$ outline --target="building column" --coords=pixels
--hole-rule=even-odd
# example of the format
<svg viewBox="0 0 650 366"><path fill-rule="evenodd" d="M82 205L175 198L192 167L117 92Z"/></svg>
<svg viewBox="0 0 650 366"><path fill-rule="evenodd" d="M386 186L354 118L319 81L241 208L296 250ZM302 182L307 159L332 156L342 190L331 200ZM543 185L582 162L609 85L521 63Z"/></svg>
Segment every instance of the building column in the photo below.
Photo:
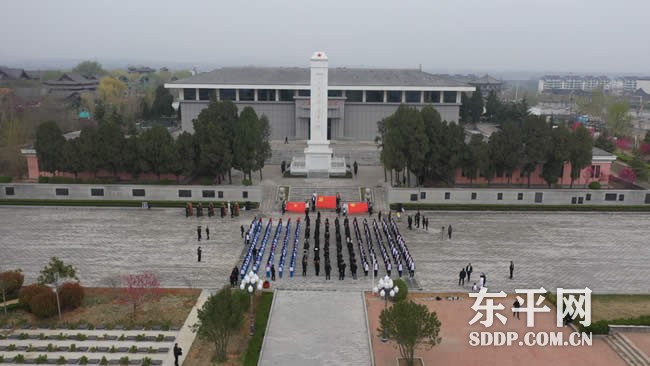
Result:
<svg viewBox="0 0 650 366"><path fill-rule="evenodd" d="M362 93L362 102L365 103L366 103L366 90L363 90Z"/></svg>
<svg viewBox="0 0 650 366"><path fill-rule="evenodd" d="M235 97L235 101L239 101L240 96L239 95L239 89L235 89L236 93Z"/></svg>
<svg viewBox="0 0 650 366"><path fill-rule="evenodd" d="M179 92L179 100L184 100L184 89L180 89Z"/></svg>
<svg viewBox="0 0 650 366"><path fill-rule="evenodd" d="M215 99L216 101L220 101L220 89L215 89Z"/></svg>
<svg viewBox="0 0 650 366"><path fill-rule="evenodd" d="M439 96L439 103L442 104L444 100L444 91L440 91Z"/></svg>
<svg viewBox="0 0 650 366"><path fill-rule="evenodd" d="M383 103L387 103L387 92L385 89L383 92Z"/></svg>
<svg viewBox="0 0 650 366"><path fill-rule="evenodd" d="M456 94L456 103L459 104L461 103L461 93L457 91Z"/></svg>
<svg viewBox="0 0 650 366"><path fill-rule="evenodd" d="M254 89L254 101L257 102L258 100L258 89Z"/></svg>
<svg viewBox="0 0 650 366"><path fill-rule="evenodd" d="M276 89L275 92L275 101L278 102L279 100L279 89Z"/></svg>
<svg viewBox="0 0 650 366"><path fill-rule="evenodd" d="M404 90L402 90L401 93L401 103L406 103L406 99L405 95L406 95Z"/></svg>
<svg viewBox="0 0 650 366"><path fill-rule="evenodd" d="M196 88L195 93L195 100L197 100L198 102L199 98L199 90L200 89Z"/></svg>
<svg viewBox="0 0 650 366"><path fill-rule="evenodd" d="M425 93L424 91L420 91L420 104L424 104L424 93Z"/></svg>

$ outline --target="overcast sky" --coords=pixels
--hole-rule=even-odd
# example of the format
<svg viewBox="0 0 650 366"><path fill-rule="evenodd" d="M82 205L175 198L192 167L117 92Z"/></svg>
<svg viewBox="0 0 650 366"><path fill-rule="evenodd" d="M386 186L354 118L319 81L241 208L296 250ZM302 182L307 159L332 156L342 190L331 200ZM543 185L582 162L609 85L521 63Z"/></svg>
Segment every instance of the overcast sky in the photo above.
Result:
<svg viewBox="0 0 650 366"><path fill-rule="evenodd" d="M503 71L638 73L650 74L650 0L468 0L458 1L436 0L391 1L379 0L293 0L266 0L260 1L226 0L21 0L3 2L0 19L0 63L20 67L16 62L91 59L107 64L148 63L152 66L175 65L225 66L246 65L269 66L307 66L310 55L316 50L326 51L333 66L407 67L448 72L496 70Z"/></svg>

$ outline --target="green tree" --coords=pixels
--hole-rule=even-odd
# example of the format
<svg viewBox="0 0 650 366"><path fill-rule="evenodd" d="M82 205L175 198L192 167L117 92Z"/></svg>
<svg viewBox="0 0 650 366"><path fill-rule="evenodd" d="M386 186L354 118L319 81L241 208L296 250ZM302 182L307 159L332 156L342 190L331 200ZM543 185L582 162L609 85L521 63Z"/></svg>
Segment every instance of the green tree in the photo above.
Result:
<svg viewBox="0 0 650 366"><path fill-rule="evenodd" d="M425 305L417 304L411 301L402 301L396 303L391 307L382 311L380 315L380 326L378 332L395 341L395 346L399 349L401 357L404 358L409 366L413 366L415 350L421 347L426 349L430 349L441 342L441 338L439 336L441 324L435 312L430 312Z"/></svg>
<svg viewBox="0 0 650 366"><path fill-rule="evenodd" d="M123 162L123 151L126 140L120 128L117 124L109 122L105 122L100 124L97 130L97 142L96 149L99 165L101 167L110 170L114 176L117 176L117 172L121 169Z"/></svg>
<svg viewBox="0 0 650 366"><path fill-rule="evenodd" d="M84 171L84 164L83 160L84 158L82 150L82 146L79 138L75 138L66 141L63 148L62 153L62 170L74 174L76 179L78 177L78 173Z"/></svg>
<svg viewBox="0 0 650 366"><path fill-rule="evenodd" d="M417 109L404 105L400 105L394 114L384 120L384 128L386 129L385 138L383 142L386 153L392 156L384 156L394 169L399 170L405 166L407 171L413 172L418 178L422 176L425 170L426 159L426 153L429 148L429 142L426 133L426 128L421 114ZM408 184L410 185L410 174L407 175Z"/></svg>
<svg viewBox="0 0 650 366"><path fill-rule="evenodd" d="M639 156L635 156L633 160L629 163L630 167L634 172L636 176L637 180L647 181L648 179L648 168L646 164Z"/></svg>
<svg viewBox="0 0 650 366"><path fill-rule="evenodd" d="M592 160L592 154L593 140L588 130L582 125L577 127L572 135L569 151L569 160L571 164L571 183L570 187L572 187L575 179L579 178L583 169L591 164Z"/></svg>
<svg viewBox="0 0 650 366"><path fill-rule="evenodd" d="M485 107L486 107L486 117L491 121L499 114L502 107L502 104L499 99L495 91L492 89L488 95Z"/></svg>
<svg viewBox="0 0 650 366"><path fill-rule="evenodd" d="M468 123L470 122L472 117L471 112L471 105L470 99L465 92L461 92L461 104L459 108L459 119L461 123Z"/></svg>
<svg viewBox="0 0 650 366"><path fill-rule="evenodd" d="M233 168L240 170L252 180L251 173L252 169L256 166L256 151L258 139L257 138L258 117L255 111L250 107L245 107L239 115L239 119L234 129L233 144Z"/></svg>
<svg viewBox="0 0 650 366"><path fill-rule="evenodd" d="M27 131L22 121L14 118L2 120L2 112L0 112L0 175L19 177L23 176L27 171L27 166L25 157L19 152L27 140Z"/></svg>
<svg viewBox="0 0 650 366"><path fill-rule="evenodd" d="M606 151L612 153L616 150L616 145L607 132L607 130L603 130L600 134L595 141L595 142L594 146Z"/></svg>
<svg viewBox="0 0 650 366"><path fill-rule="evenodd" d="M607 99L604 93L602 88L598 88L593 90L590 97L580 97L576 99L576 104L578 111L584 114L601 119L603 119L605 115L605 110L607 106Z"/></svg>
<svg viewBox="0 0 650 366"><path fill-rule="evenodd" d="M193 174L195 169L196 149L193 137L189 132L184 132L180 134L175 142L175 154L173 168L172 170L177 177L177 181L180 175L189 176Z"/></svg>
<svg viewBox="0 0 650 366"><path fill-rule="evenodd" d="M569 151L572 140L572 135L570 130L563 124L552 129L551 132L550 146L547 152L547 156L546 161L542 167L542 171L541 175L547 183L549 187L557 182L562 175L563 174L564 162L569 160L570 156Z"/></svg>
<svg viewBox="0 0 650 366"><path fill-rule="evenodd" d="M56 282L57 274L60 281L67 278L78 280L76 273L76 268L71 265L65 264L62 260L57 257L51 257L49 263L42 269L38 278L38 283L43 285L52 284Z"/></svg>
<svg viewBox="0 0 650 366"><path fill-rule="evenodd" d="M646 143L650 144L650 131L647 131L644 137L644 138L643 142Z"/></svg>
<svg viewBox="0 0 650 366"><path fill-rule="evenodd" d="M54 174L57 170L61 170L63 161L61 157L65 143L65 140L59 127L54 121L50 121L41 124L37 129L36 134L36 140L34 146L35 147L39 163L39 169L50 172Z"/></svg>
<svg viewBox="0 0 650 366"><path fill-rule="evenodd" d="M156 126L145 131L139 138L142 150L142 160L146 163L147 170L157 175L159 181L162 173L165 173L171 170L174 157L174 141L166 127L160 126Z"/></svg>
<svg viewBox="0 0 650 366"><path fill-rule="evenodd" d="M151 109L148 102L146 98L142 97L140 101L140 117L144 120L150 120L151 118Z"/></svg>
<svg viewBox="0 0 650 366"><path fill-rule="evenodd" d="M144 171L146 164L143 160L143 148L141 145L139 136L133 135L126 139L124 147L123 156L123 167L125 171L129 173L132 177L137 178Z"/></svg>
<svg viewBox="0 0 650 366"><path fill-rule="evenodd" d="M490 141L492 156L495 166L496 173L500 176L505 174L510 184L513 173L521 164L523 151L522 134L521 128L515 122L508 122L501 125L501 131L492 134Z"/></svg>
<svg viewBox="0 0 650 366"><path fill-rule="evenodd" d="M531 176L540 163L544 162L547 156L547 150L549 147L550 135L550 131L549 127L541 117L530 116L524 119L522 140L523 144L522 153L522 161L523 165L522 169L526 176L528 182L527 184L530 188Z"/></svg>
<svg viewBox="0 0 650 366"><path fill-rule="evenodd" d="M105 117L106 117L106 108L104 104L101 100L96 101L94 118L99 123L103 122Z"/></svg>
<svg viewBox="0 0 650 366"><path fill-rule="evenodd" d="M249 306L249 297L246 293L238 291L233 292L230 288L222 288L219 292L209 297L204 304L202 308L198 310L198 323L193 325L193 330L197 333L200 338L213 343L216 350L216 360L220 362L227 360L227 349L230 339L241 327L244 319L244 315Z"/></svg>
<svg viewBox="0 0 650 366"><path fill-rule="evenodd" d="M174 114L174 110L172 106L173 98L169 90L164 87L163 85L159 85L155 91L155 97L153 103L151 107L151 117L155 118L171 116Z"/></svg>
<svg viewBox="0 0 650 366"><path fill-rule="evenodd" d="M94 61L83 61L76 66L73 70L74 71L86 76L95 75L105 75L106 71L102 67L101 63Z"/></svg>
<svg viewBox="0 0 650 366"><path fill-rule="evenodd" d="M96 174L100 166L99 145L98 129L94 127L86 127L81 130L79 139L80 147L82 154L83 170Z"/></svg>
<svg viewBox="0 0 650 366"><path fill-rule="evenodd" d="M271 133L270 123L268 119L264 114L258 120L256 140L257 138L257 144L255 158L256 163L254 168L260 172L260 180L263 180L262 173L262 169L264 168L266 160L272 156L272 151L269 140Z"/></svg>
<svg viewBox="0 0 650 366"><path fill-rule="evenodd" d="M471 137L469 142L464 146L461 166L464 176L470 180L470 185L472 185L474 178L476 180L480 166L481 153L484 153L484 145L483 136L479 134L473 134Z"/></svg>
<svg viewBox="0 0 650 366"><path fill-rule="evenodd" d="M220 102L216 101L212 101L207 108L203 109L194 123L195 136L198 149L198 171L202 174L217 177L220 183L222 178L227 172L229 175L229 182L233 183L230 174L233 164L233 145L234 127L238 120L237 108L231 101Z"/></svg>
<svg viewBox="0 0 650 366"><path fill-rule="evenodd" d="M480 119L483 113L484 107L484 103L481 92L480 87L476 87L476 91L473 92L469 102L470 102L470 110L471 122L476 123L480 122Z"/></svg>
<svg viewBox="0 0 650 366"><path fill-rule="evenodd" d="M613 102L607 108L607 114L606 125L608 129L614 136L621 137L627 135L633 127L632 122L632 117L629 113L629 105L625 102Z"/></svg>

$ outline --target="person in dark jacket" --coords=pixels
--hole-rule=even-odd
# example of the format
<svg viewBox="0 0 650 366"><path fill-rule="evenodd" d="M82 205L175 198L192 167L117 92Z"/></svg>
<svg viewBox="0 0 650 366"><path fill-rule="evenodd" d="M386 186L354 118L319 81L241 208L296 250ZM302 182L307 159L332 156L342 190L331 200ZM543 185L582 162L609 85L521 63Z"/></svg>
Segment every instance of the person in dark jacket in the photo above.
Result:
<svg viewBox="0 0 650 366"><path fill-rule="evenodd" d="M302 262L302 275L305 276L307 275L307 269L308 263L307 256L305 255L303 255Z"/></svg>
<svg viewBox="0 0 650 366"><path fill-rule="evenodd" d="M510 273L509 279L513 279L514 266L514 262L512 261L510 262L509 271L509 275Z"/></svg>
<svg viewBox="0 0 650 366"><path fill-rule="evenodd" d="M197 250L197 254L198 262L201 262L202 254L202 250L200 246L199 246Z"/></svg>
<svg viewBox="0 0 650 366"><path fill-rule="evenodd" d="M276 271L274 265L275 264L272 264L270 269L271 273L271 280L274 281L275 281L276 277Z"/></svg>
<svg viewBox="0 0 650 366"><path fill-rule="evenodd" d="M175 363L175 366L179 366L179 358L182 354L182 348L178 346L178 345L176 342L173 348L173 351Z"/></svg>
<svg viewBox="0 0 650 366"><path fill-rule="evenodd" d="M331 279L330 274L331 276L331 270L332 268L329 260L328 259L325 263L325 272L326 280L330 280Z"/></svg>
<svg viewBox="0 0 650 366"><path fill-rule="evenodd" d="M458 284L459 286L463 285L464 286L466 274L466 271L463 267L459 274L459 280Z"/></svg>

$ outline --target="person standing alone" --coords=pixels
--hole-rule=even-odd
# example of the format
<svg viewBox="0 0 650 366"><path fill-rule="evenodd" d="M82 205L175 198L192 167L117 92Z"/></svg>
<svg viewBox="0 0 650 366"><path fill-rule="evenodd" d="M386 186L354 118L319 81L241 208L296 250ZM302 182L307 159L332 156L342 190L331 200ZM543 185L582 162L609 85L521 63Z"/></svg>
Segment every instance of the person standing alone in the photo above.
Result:
<svg viewBox="0 0 650 366"><path fill-rule="evenodd" d="M179 366L179 358L182 354L182 348L179 347L177 343L176 342L173 348L173 351L175 363L175 366Z"/></svg>
<svg viewBox="0 0 650 366"><path fill-rule="evenodd" d="M459 274L459 280L458 285L460 286L464 286L466 274L466 272L465 268L462 268Z"/></svg>
<svg viewBox="0 0 650 366"><path fill-rule="evenodd" d="M200 245L197 249L197 261L200 262L201 262L202 254L202 250Z"/></svg>
<svg viewBox="0 0 650 366"><path fill-rule="evenodd" d="M467 281L470 282L471 280L471 275L473 271L473 268L470 262L465 269L467 276Z"/></svg>
<svg viewBox="0 0 650 366"><path fill-rule="evenodd" d="M510 263L509 270L509 274L510 274L509 278L512 279L513 279L514 266L514 262L512 260Z"/></svg>

